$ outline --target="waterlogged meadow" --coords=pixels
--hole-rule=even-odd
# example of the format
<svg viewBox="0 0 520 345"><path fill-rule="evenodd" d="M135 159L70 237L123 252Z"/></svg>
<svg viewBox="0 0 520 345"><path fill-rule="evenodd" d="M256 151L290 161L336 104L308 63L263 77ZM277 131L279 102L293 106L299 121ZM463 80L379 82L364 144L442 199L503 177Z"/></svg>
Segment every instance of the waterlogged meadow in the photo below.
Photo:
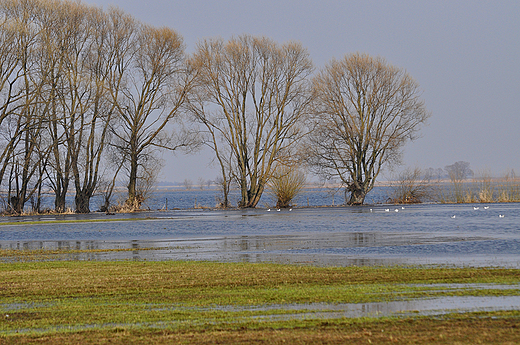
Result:
<svg viewBox="0 0 520 345"><path fill-rule="evenodd" d="M124 342L146 343L145 338L159 343L167 339L188 342L190 338L208 342L217 340L226 332L226 341L233 342L241 339L253 342L259 339L278 341L274 330L280 330L286 340L310 343L316 341L331 343L354 336L360 341L375 340L417 340L412 334L426 322L432 326L446 328L446 323L455 320L463 328L472 328L476 321L491 329L506 324L512 329L519 325L520 272L515 269L456 268L415 268L393 267L368 268L350 267L323 267L265 264L190 262L39 262L0 264L1 297L0 340L4 343L31 343L76 342L89 339L96 343ZM438 316L430 320L416 310L405 308L415 301L452 298L461 301L475 296L517 302L508 308L482 308L479 314L451 315L452 308L432 310L428 313ZM392 333L374 335L370 329L375 326L395 329ZM503 340L519 341L517 332L505 333ZM392 304L400 305L401 309L385 310L382 306ZM310 336L303 340L302 333ZM367 333L358 333L365 328Z"/></svg>
<svg viewBox="0 0 520 345"><path fill-rule="evenodd" d="M174 210L122 215L102 214L5 218L0 225L0 344L111 343L127 344L196 343L330 343L431 344L520 343L520 309L520 204L466 204L345 207L238 210Z"/></svg>

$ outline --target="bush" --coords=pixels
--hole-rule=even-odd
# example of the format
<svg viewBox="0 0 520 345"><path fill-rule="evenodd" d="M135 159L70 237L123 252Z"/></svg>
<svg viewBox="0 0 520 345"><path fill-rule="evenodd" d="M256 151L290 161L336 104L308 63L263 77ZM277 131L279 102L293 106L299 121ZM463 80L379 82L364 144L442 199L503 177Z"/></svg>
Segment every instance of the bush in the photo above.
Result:
<svg viewBox="0 0 520 345"><path fill-rule="evenodd" d="M286 208L291 207L292 200L302 191L306 184L306 178L305 174L295 167L291 166L279 166L271 178L268 186L270 189L272 195L277 199L276 207L281 208Z"/></svg>
<svg viewBox="0 0 520 345"><path fill-rule="evenodd" d="M421 179L422 173L421 169L417 168L413 169L409 168L400 173L392 184L392 195L389 202L403 204L420 203L431 197L433 189L428 175L422 178Z"/></svg>

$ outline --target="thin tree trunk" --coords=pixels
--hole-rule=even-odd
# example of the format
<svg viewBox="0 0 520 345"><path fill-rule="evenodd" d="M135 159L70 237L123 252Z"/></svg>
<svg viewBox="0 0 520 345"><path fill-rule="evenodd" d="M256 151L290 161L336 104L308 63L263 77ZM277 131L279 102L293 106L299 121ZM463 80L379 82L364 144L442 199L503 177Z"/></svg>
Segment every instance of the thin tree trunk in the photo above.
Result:
<svg viewBox="0 0 520 345"><path fill-rule="evenodd" d="M128 197L127 204L133 207L139 208L140 202L138 201L137 188L137 178L138 160L136 154L132 154L130 158L130 169L128 189Z"/></svg>

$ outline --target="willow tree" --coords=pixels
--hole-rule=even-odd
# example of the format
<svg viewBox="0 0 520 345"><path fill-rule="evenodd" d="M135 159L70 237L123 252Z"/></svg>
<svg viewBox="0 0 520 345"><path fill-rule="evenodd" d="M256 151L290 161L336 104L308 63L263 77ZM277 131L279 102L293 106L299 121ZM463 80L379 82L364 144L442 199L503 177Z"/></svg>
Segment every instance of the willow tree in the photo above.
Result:
<svg viewBox="0 0 520 345"><path fill-rule="evenodd" d="M19 214L23 211L25 202L29 200L38 189L42 179L42 164L46 155L46 149L42 143L43 118L39 115L43 109L40 103L40 94L45 80L39 77L38 68L38 55L39 47L38 40L42 27L34 24L34 18L39 15L40 7L38 1L24 1L6 0L0 2L0 37L2 41L0 45L0 97L0 135L5 141L1 144L0 183L9 166L10 170L8 184L8 201L13 211Z"/></svg>
<svg viewBox="0 0 520 345"><path fill-rule="evenodd" d="M41 2L42 13L37 22L43 27L40 35L41 53L39 70L42 77L46 79L45 87L40 96L40 102L45 105L41 114L47 125L49 146L51 150L50 169L48 169L49 183L55 194L55 208L59 213L64 211L69 182L74 182L76 213L90 213L90 200L97 189L102 172L101 165L109 139L109 126L113 121L115 106L108 88L112 87L117 90L117 81L122 79L121 56L127 54L132 36L137 24L132 18L115 9L110 9L107 14L98 8L71 1L46 0Z"/></svg>
<svg viewBox="0 0 520 345"><path fill-rule="evenodd" d="M3 178L12 156L20 130L17 126L14 130L10 126L11 119L18 102L24 97L22 90L17 86L23 82L23 73L21 73L21 64L23 56L23 50L21 46L23 32L22 28L25 23L22 22L11 13L10 2L2 1L0 4L0 133L2 140L0 144L0 185L2 184Z"/></svg>
<svg viewBox="0 0 520 345"><path fill-rule="evenodd" d="M204 129L207 144L214 152L221 169L225 185L231 179L237 182L241 191L240 207L256 207L267 183L272 175L276 163L289 160L293 148L303 134L302 120L308 109L310 84L307 78L312 71L312 63L306 50L298 43L293 42L280 45L266 38L259 38L244 35L225 42L220 39L206 40L199 44L192 60L192 65L197 75L197 85L190 99L190 109Z"/></svg>
<svg viewBox="0 0 520 345"><path fill-rule="evenodd" d="M8 14L10 2L2 1L0 4L0 133L2 140L0 143L0 186L2 183L4 175L9 166L16 144L17 138L21 129L17 126L11 126L10 122L16 123L13 118L19 103L23 98L24 94L19 86L23 81L23 73L21 73L21 67L24 55L21 43L24 30L20 29L26 24Z"/></svg>
<svg viewBox="0 0 520 345"><path fill-rule="evenodd" d="M309 139L306 153L311 164L319 174L327 178L339 178L350 194L349 205L362 205L366 195L373 187L377 177L386 164L399 162L403 147L408 140L414 140L420 128L426 121L429 115L420 96L421 92L416 81L402 69L390 65L382 58L376 58L363 54L352 54L341 60L332 60L313 80L313 88L315 96L313 126Z"/></svg>
<svg viewBox="0 0 520 345"><path fill-rule="evenodd" d="M138 182L148 180L151 172L156 173L155 169L146 169L146 163L153 159L153 150L158 149L174 150L179 147L190 145L190 137L174 137L167 133L168 125L180 116L183 103L184 103L191 84L191 78L185 64L184 44L181 36L169 28L158 28L142 25L136 34L135 49L133 53L129 55L127 70L118 88L111 88L118 115L118 123L113 129L114 140L113 144L120 152L128 172L128 196L127 203L134 207L139 207L143 199L138 190Z"/></svg>

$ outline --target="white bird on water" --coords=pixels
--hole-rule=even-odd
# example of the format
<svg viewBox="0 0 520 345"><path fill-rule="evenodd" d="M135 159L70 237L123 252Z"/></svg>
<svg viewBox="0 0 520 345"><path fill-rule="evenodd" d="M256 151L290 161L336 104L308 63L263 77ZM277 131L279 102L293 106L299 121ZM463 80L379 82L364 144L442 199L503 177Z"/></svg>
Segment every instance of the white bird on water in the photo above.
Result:
<svg viewBox="0 0 520 345"><path fill-rule="evenodd" d="M479 210L479 207L473 207L474 210Z"/></svg>
<svg viewBox="0 0 520 345"><path fill-rule="evenodd" d="M277 209L277 212L280 212L281 210L282 209Z"/></svg>
<svg viewBox="0 0 520 345"><path fill-rule="evenodd" d="M486 210L489 209L489 206L484 206L485 211Z"/></svg>
<svg viewBox="0 0 520 345"><path fill-rule="evenodd" d="M395 209L395 212L399 212L399 210L397 209Z"/></svg>
<svg viewBox="0 0 520 345"><path fill-rule="evenodd" d="M499 218L504 218L506 216L502 215L499 215Z"/></svg>
<svg viewBox="0 0 520 345"><path fill-rule="evenodd" d="M272 209L267 209L267 212L270 212L271 210Z"/></svg>
<svg viewBox="0 0 520 345"><path fill-rule="evenodd" d="M456 215L454 215L450 217L453 219L456 218Z"/></svg>
<svg viewBox="0 0 520 345"><path fill-rule="evenodd" d="M385 212L389 212L390 210L389 209L385 209Z"/></svg>

